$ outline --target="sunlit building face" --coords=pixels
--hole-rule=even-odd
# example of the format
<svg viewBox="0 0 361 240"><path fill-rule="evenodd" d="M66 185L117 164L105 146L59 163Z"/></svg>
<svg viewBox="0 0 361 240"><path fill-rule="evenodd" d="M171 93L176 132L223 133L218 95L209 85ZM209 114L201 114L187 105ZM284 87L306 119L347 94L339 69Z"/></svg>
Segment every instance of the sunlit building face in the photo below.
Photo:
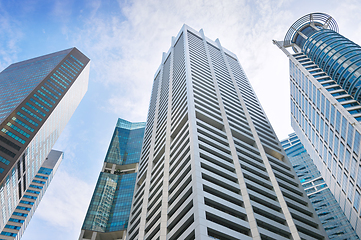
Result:
<svg viewBox="0 0 361 240"><path fill-rule="evenodd" d="M337 23L331 16L321 13L312 13L301 18L294 23L287 33L283 42L273 41L289 57L290 63L291 120L293 128L317 166L331 191L359 236L361 236L360 206L361 180L360 154L361 134L361 101L360 97L361 85L361 47L338 33ZM293 47L293 54L288 51L289 47Z"/></svg>

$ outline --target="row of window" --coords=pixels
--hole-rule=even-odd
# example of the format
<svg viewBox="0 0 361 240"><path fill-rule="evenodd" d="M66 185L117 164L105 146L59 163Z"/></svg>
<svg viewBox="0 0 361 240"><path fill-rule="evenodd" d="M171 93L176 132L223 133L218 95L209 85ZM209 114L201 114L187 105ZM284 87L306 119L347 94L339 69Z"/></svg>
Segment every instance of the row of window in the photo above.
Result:
<svg viewBox="0 0 361 240"><path fill-rule="evenodd" d="M337 177L337 181L340 185L342 180L342 188L351 202L355 191L353 182L356 180L357 160L357 156L352 157L350 144L353 141L345 141L346 137L351 140L354 138L355 145L353 149L354 153L358 153L358 148L360 141L360 135L357 131L353 132L353 128L343 116L342 121L346 124L341 124L341 115L337 110L331 111L331 120L333 115L339 127L343 125L343 129L337 131L332 128L322 119L313 105L310 99L302 95L307 101L309 112L304 111L297 100L297 94L299 97L302 93L296 81L291 81L291 112L293 116L303 130L305 134L313 144L316 150L335 178ZM354 201L354 207L358 209L358 203ZM355 196L359 197L357 190ZM317 114L310 113L311 110ZM340 135L344 135L344 137L339 137ZM343 141L347 142L348 144L344 143Z"/></svg>

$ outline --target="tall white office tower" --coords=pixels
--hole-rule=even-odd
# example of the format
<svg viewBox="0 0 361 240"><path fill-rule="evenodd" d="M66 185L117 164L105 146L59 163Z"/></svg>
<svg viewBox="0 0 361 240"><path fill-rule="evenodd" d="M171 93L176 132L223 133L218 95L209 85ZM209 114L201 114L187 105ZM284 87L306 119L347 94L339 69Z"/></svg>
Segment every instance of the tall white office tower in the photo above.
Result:
<svg viewBox="0 0 361 240"><path fill-rule="evenodd" d="M291 119L292 126L322 175L329 188L334 195L357 234L361 238L361 220L360 216L361 186L360 146L361 140L361 47L338 33L338 27L336 21L329 15L322 13L311 13L300 18L292 25L286 34L284 41L273 41L287 55L290 61ZM294 51L287 51L291 46Z"/></svg>
<svg viewBox="0 0 361 240"><path fill-rule="evenodd" d="M222 47L219 41L213 41L205 37L203 31L198 32L185 25L173 40L169 52L163 54L162 64L155 74L146 127L127 236L127 240L140 239L158 239L162 240L189 239L245 239L323 239L327 238L321 224L277 138L256 96L235 55Z"/></svg>

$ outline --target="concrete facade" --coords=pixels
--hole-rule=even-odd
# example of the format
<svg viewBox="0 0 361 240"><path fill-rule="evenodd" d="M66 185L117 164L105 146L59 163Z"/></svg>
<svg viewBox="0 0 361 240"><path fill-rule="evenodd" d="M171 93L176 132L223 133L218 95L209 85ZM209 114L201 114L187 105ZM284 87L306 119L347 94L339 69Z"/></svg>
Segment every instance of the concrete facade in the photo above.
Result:
<svg viewBox="0 0 361 240"><path fill-rule="evenodd" d="M155 74L146 127L127 236L127 240L140 239L159 239L163 240L190 239L327 239L326 234L305 193L258 100L236 56L221 46L219 40L213 41L205 37L202 29L198 32L184 24L177 37L173 37L170 50L163 54L162 64Z"/></svg>

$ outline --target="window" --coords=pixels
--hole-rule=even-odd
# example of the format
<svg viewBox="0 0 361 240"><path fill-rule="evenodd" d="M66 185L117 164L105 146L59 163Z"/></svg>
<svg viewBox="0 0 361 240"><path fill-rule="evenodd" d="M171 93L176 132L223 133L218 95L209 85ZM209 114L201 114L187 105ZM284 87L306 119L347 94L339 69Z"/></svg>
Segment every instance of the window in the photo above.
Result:
<svg viewBox="0 0 361 240"><path fill-rule="evenodd" d="M328 124L325 124L324 133L324 140L326 143L329 142L328 139L328 132L329 128Z"/></svg>
<svg viewBox="0 0 361 240"><path fill-rule="evenodd" d="M341 180L342 172L342 168L339 164L338 167L337 178L337 182L340 186L341 184Z"/></svg>
<svg viewBox="0 0 361 240"><path fill-rule="evenodd" d="M354 153L356 153L358 156L359 152L359 147L361 138L360 137L360 133L357 131L355 131L355 136L353 149Z"/></svg>
<svg viewBox="0 0 361 240"><path fill-rule="evenodd" d="M345 194L346 192L348 182L348 180L347 182L348 178L346 174L346 173L343 174L342 189Z"/></svg>
<svg viewBox="0 0 361 240"><path fill-rule="evenodd" d="M324 121L321 117L320 120L320 132L321 138L323 138L324 132L323 130L324 126Z"/></svg>
<svg viewBox="0 0 361 240"><path fill-rule="evenodd" d="M340 143L339 158L340 161L343 162L345 147L344 145L341 141Z"/></svg>
<svg viewBox="0 0 361 240"><path fill-rule="evenodd" d="M335 108L332 104L331 106L331 109L330 122L331 125L334 126L335 114Z"/></svg>
<svg viewBox="0 0 361 240"><path fill-rule="evenodd" d="M331 169L332 160L332 156L330 152L328 152L328 164L327 164L329 169Z"/></svg>
<svg viewBox="0 0 361 240"><path fill-rule="evenodd" d="M333 171L331 171L333 176L335 177L336 175L337 167L337 163L336 159L333 159L332 170Z"/></svg>
<svg viewBox="0 0 361 240"><path fill-rule="evenodd" d="M353 156L352 160L350 173L350 177L353 179L355 179L356 175L356 171L357 161Z"/></svg>
<svg viewBox="0 0 361 240"><path fill-rule="evenodd" d="M338 151L339 143L339 139L335 134L334 148L334 153L337 157L338 155Z"/></svg>
<svg viewBox="0 0 361 240"><path fill-rule="evenodd" d="M5 227L6 228L18 230L22 229L21 228L21 227L7 224Z"/></svg>
<svg viewBox="0 0 361 240"><path fill-rule="evenodd" d="M332 149L333 145L333 133L332 129L330 129L329 140L329 145Z"/></svg>
<svg viewBox="0 0 361 240"><path fill-rule="evenodd" d="M353 198L353 194L354 186L349 180L348 193L347 197L352 203Z"/></svg>
<svg viewBox="0 0 361 240"><path fill-rule="evenodd" d="M343 116L342 118L342 125L341 132L341 136L343 140L346 140L346 135L347 125L347 121Z"/></svg>
<svg viewBox="0 0 361 240"><path fill-rule="evenodd" d="M358 185L361 189L361 166L359 165L358 169L357 182L357 187Z"/></svg>
<svg viewBox="0 0 361 240"><path fill-rule="evenodd" d="M348 127L347 141L347 145L350 147L352 147L353 134L353 130L354 130L351 124L349 122Z"/></svg>
<svg viewBox="0 0 361 240"><path fill-rule="evenodd" d="M360 198L360 194L356 189L355 194L354 205L353 206L356 210L357 212L359 208Z"/></svg>
<svg viewBox="0 0 361 240"><path fill-rule="evenodd" d="M341 121L341 116L340 112L336 110L336 120L335 127L335 131L339 133L340 129ZM334 109L334 106L333 107Z"/></svg>
<svg viewBox="0 0 361 240"><path fill-rule="evenodd" d="M329 115L330 111L329 113L330 109L329 111L330 107L330 103L328 99L326 99L326 109L325 114L326 112L325 116L328 121L329 119Z"/></svg>

